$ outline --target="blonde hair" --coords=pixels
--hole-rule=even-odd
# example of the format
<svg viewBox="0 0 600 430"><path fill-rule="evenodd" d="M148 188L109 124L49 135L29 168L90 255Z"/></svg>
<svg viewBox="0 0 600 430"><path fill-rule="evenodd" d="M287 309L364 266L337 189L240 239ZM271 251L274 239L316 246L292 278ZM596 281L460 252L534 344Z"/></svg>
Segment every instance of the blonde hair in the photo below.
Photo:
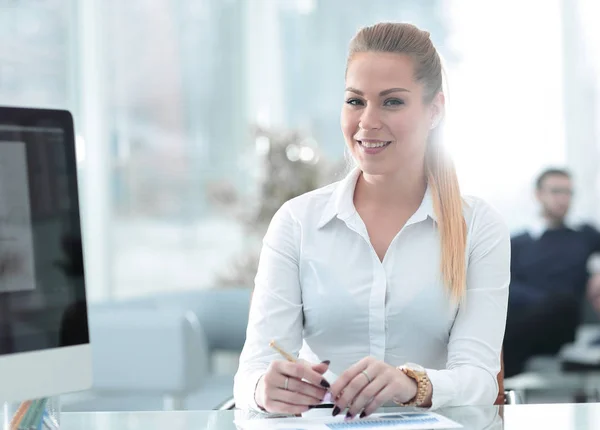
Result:
<svg viewBox="0 0 600 430"><path fill-rule="evenodd" d="M437 220L441 244L441 272L444 283L448 289L451 297L456 301L462 300L466 292L466 260L465 256L467 232L466 224L463 214L463 202L460 191L459 184L454 164L441 143L440 124L429 134L425 157L425 171L432 196L434 210ZM430 39L429 32L420 30L414 25L403 23L380 23L369 27L362 28L351 41L346 69L355 54L363 52L379 52L404 54L410 56L414 63L415 80L423 84L424 90L424 101L427 105L432 102L437 94L443 91L442 67L440 58Z"/></svg>

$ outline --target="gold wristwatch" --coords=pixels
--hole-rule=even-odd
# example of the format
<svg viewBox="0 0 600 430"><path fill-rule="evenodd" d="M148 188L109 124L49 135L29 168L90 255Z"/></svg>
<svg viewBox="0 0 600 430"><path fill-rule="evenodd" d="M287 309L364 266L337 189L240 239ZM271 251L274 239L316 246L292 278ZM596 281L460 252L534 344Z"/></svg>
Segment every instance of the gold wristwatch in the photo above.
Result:
<svg viewBox="0 0 600 430"><path fill-rule="evenodd" d="M426 398L428 389L430 382L425 369L420 365L412 363L407 363L398 367L398 369L417 382L417 393L413 399L408 402L402 403L394 400L395 403L401 406L421 406L424 402Z"/></svg>

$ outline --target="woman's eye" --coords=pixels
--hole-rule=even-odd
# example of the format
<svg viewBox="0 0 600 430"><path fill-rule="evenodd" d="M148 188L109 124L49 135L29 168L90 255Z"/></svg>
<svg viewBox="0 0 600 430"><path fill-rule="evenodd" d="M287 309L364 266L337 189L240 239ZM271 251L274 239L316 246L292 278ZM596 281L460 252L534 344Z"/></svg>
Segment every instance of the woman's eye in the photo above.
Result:
<svg viewBox="0 0 600 430"><path fill-rule="evenodd" d="M384 102L384 106L399 106L404 105L404 101L399 99L389 99Z"/></svg>
<svg viewBox="0 0 600 430"><path fill-rule="evenodd" d="M355 98L351 98L346 100L346 103L353 106L359 106L363 105L363 102L360 100Z"/></svg>

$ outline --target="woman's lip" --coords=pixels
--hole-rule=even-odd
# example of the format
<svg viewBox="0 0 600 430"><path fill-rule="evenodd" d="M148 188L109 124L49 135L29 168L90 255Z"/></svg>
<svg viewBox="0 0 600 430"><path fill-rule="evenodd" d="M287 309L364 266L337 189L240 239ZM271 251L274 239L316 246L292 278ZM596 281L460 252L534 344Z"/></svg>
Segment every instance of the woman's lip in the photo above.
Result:
<svg viewBox="0 0 600 430"><path fill-rule="evenodd" d="M367 147L363 145L360 141L357 141L358 145L365 154L370 155L374 155L378 154L386 149L391 143L391 141L385 142L384 146L372 147Z"/></svg>
<svg viewBox="0 0 600 430"><path fill-rule="evenodd" d="M391 140L375 139L354 139L358 141L358 142L377 143L386 143L391 142Z"/></svg>
<svg viewBox="0 0 600 430"><path fill-rule="evenodd" d="M362 143L375 144L385 144L386 146L392 143L392 141L391 140L385 141L387 140L356 140L356 142L360 145L364 144Z"/></svg>

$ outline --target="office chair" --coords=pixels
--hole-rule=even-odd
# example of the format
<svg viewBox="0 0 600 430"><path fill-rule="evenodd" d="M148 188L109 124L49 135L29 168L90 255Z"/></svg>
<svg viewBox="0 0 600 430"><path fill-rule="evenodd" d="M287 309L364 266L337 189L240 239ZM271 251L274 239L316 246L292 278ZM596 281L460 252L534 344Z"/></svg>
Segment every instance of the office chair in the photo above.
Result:
<svg viewBox="0 0 600 430"><path fill-rule="evenodd" d="M503 405L518 404L522 403L519 397L515 391L509 390L504 390L504 369L503 350L501 353L501 368L499 373L497 377L498 382L499 392L496 400L493 405Z"/></svg>

